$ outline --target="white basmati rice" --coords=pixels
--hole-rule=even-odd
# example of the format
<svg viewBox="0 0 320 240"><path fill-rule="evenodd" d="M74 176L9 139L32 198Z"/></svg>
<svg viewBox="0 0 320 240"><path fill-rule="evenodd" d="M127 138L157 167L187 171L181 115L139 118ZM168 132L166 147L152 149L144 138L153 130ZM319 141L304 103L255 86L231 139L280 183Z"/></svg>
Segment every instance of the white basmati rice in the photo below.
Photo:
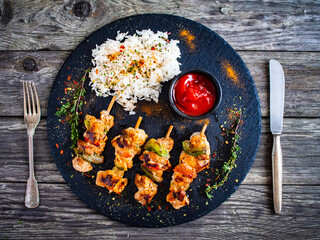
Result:
<svg viewBox="0 0 320 240"><path fill-rule="evenodd" d="M138 100L145 100L158 102L159 93L161 92L161 82L165 82L171 79L176 75L180 73L178 58L180 57L180 50L178 46L179 41L175 40L168 40L168 34L165 32L159 32L155 33L150 30L142 30L131 36L126 33L118 33L116 40L109 39L101 45L96 47L92 52L93 58L93 68L89 75L91 80L90 84L96 95L106 97L112 95L118 95L117 102L123 106L126 111L130 111L131 114L134 114L133 110Z"/></svg>

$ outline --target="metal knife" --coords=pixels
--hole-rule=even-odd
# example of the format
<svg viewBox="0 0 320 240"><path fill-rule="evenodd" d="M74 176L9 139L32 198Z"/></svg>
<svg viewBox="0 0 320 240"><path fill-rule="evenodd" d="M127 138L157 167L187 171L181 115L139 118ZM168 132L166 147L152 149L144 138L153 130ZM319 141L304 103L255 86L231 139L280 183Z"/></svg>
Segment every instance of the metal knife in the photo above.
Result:
<svg viewBox="0 0 320 240"><path fill-rule="evenodd" d="M280 141L280 137L282 130L283 123L284 103L285 85L285 81L283 69L280 63L274 59L269 60L270 82L270 129L273 135L272 163L273 187L273 197L274 209L277 214L281 212L282 204L282 172L283 168L282 153Z"/></svg>

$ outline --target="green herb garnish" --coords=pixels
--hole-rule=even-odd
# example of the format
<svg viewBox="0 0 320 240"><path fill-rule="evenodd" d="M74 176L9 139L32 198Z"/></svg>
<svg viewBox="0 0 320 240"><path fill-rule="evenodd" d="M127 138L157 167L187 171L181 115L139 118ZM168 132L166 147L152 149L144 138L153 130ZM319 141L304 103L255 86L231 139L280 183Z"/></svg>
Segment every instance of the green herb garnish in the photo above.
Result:
<svg viewBox="0 0 320 240"><path fill-rule="evenodd" d="M212 198L211 191L216 189L224 184L227 180L230 173L235 166L236 168L236 163L235 163L239 155L240 149L238 143L240 139L239 133L238 132L239 126L241 122L241 110L240 110L236 112L236 116L238 116L238 118L236 121L234 129L231 129L230 132L234 134L234 136L231 141L232 145L231 149L230 150L230 156L227 162L225 162L220 173L216 179L216 182L211 187L210 185L205 189L205 193L208 198L210 199Z"/></svg>
<svg viewBox="0 0 320 240"><path fill-rule="evenodd" d="M81 85L76 88L71 99L68 100L68 102L64 103L61 107L54 115L61 117L64 116L68 119L68 122L71 128L71 141L72 143L71 148L73 149L76 145L77 141L79 138L79 132L78 128L80 119L79 114L83 105L83 98L86 92L84 88L84 84L86 79L86 76L91 69L87 69L84 74L80 81Z"/></svg>

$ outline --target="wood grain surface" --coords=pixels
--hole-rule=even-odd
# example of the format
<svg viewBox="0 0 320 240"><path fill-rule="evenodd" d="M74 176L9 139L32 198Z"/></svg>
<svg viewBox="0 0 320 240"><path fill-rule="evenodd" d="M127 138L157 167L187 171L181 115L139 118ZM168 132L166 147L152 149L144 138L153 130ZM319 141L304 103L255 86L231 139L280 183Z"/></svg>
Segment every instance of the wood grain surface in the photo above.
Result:
<svg viewBox="0 0 320 240"><path fill-rule="evenodd" d="M0 136L3 140L0 146L0 175L0 239L180 239L319 239L320 231L320 91L320 2L316 0L302 1L286 0L244 1L159 0L124 0L109 1L95 0L37 1L0 0ZM197 220L178 226L159 229L148 229L132 227L110 220L89 208L73 194L59 173L50 153L46 131L46 114L47 102L54 79L63 63L74 48L91 33L107 23L125 17L144 13L165 13L177 15L191 19L203 24L219 34L234 47L247 65L254 79L259 95L263 117L261 143L255 162L244 182L228 201L211 213ZM283 211L280 215L273 214L271 178L271 159L272 137L269 130L269 83L268 62L270 58L275 58L283 65L286 81L284 130L281 139L284 161ZM39 92L43 116L35 134L35 172L39 183L40 197L40 206L36 209L27 209L24 205L25 186L28 174L27 143L27 133L23 122L22 89L21 80L35 81Z"/></svg>

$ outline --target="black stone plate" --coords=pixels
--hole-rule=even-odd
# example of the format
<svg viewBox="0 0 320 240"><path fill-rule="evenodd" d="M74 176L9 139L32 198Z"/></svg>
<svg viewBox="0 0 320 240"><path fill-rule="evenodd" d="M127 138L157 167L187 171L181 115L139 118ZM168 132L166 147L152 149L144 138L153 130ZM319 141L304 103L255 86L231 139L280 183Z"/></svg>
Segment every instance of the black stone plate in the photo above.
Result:
<svg viewBox="0 0 320 240"><path fill-rule="evenodd" d="M147 14L134 16L115 21L97 30L81 43L71 54L62 67L52 88L48 108L48 137L53 157L61 174L72 190L83 202L100 213L114 220L132 225L146 227L160 227L171 226L187 222L198 218L208 213L216 208L229 198L242 182L252 165L259 145L261 130L261 114L259 101L254 82L245 64L232 47L213 31L198 23L181 17L162 14ZM180 39L181 60L181 70L200 68L213 73L222 85L223 99L215 115L203 120L195 121L185 119L177 115L170 106L168 96L168 90L170 82L164 84L158 103L142 101L137 104L136 115L130 115L116 103L111 112L115 119L115 126L109 131L107 144L104 152L105 164L95 165L94 170L84 175L74 170L71 163L72 155L69 124L60 122L54 114L61 105L61 101L65 96L65 88L72 85L73 80L79 81L84 72L91 64L91 53L94 48L108 39L115 39L118 31L133 34L138 30L145 29L171 32L169 39ZM128 186L120 197L114 194L109 194L107 189L96 186L94 177L99 170L111 169L114 164L114 150L109 141L129 126L134 126L139 116L144 117L140 126L152 139L164 136L170 124L175 125L171 136L176 143L171 153L171 162L173 166L178 164L182 141L189 138L193 132L200 131L204 123L210 121L206 133L211 146L211 152L217 151L216 156L212 158L210 170L200 172L188 191L191 204L178 210L173 209L165 200L169 187L172 171L164 174L164 181L159 185L158 192L149 207L143 207L134 200L133 195L137 190L134 184L134 177L137 172L141 174L139 157L134 158L134 167L124 174L129 180ZM239 144L241 148L241 154L237 162L237 167L231 173L225 184L213 192L213 199L208 199L203 192L209 178L212 184L216 176L212 169L219 168L228 159L230 151L230 145L221 143L225 140L221 135L220 123L230 127L233 122L230 118L228 109L235 107L243 109L243 123L240 128L241 139ZM111 98L97 97L86 84L87 93L85 97L86 103L82 110L83 114L91 114L99 118L99 111L107 108ZM180 34L182 30L187 30L196 37L190 43ZM232 78L226 69L229 64L234 70L237 76ZM81 126L81 135L85 129ZM72 80L67 81L70 75Z"/></svg>

